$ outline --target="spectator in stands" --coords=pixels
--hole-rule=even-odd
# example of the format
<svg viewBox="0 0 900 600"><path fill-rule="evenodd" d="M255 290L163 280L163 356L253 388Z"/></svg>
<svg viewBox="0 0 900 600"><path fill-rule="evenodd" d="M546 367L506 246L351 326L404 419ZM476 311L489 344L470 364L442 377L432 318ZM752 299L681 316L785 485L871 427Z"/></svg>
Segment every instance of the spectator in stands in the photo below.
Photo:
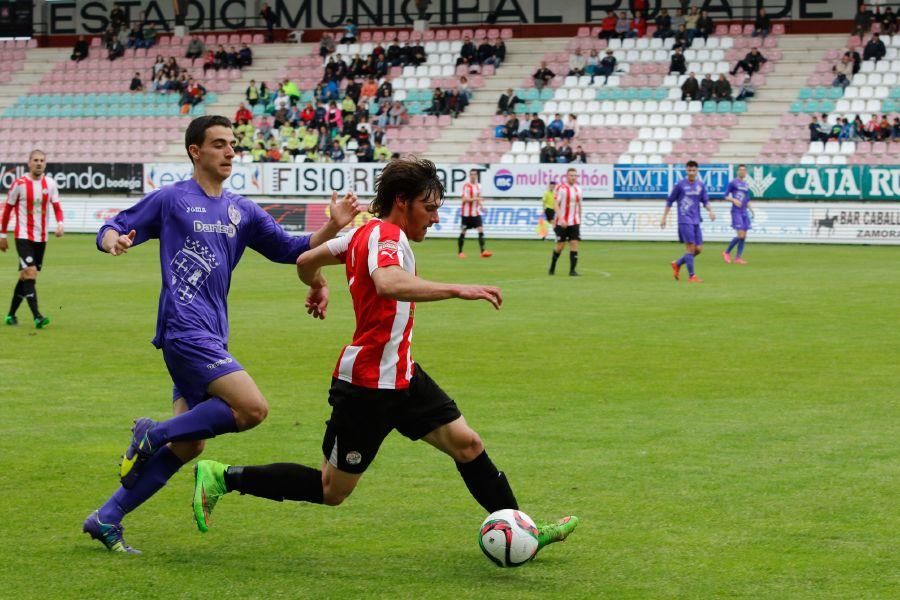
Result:
<svg viewBox="0 0 900 600"><path fill-rule="evenodd" d="M829 127L827 124L827 115L823 114L822 118L822 122L826 124L824 128L827 132L827 141L835 141L839 140L840 135L842 131L842 125L840 117L837 119L835 123Z"/></svg>
<svg viewBox="0 0 900 600"><path fill-rule="evenodd" d="M529 124L529 137L533 139L539 140L544 138L546 134L546 126L544 122L537 113L534 113Z"/></svg>
<svg viewBox="0 0 900 600"><path fill-rule="evenodd" d="M358 81L356 75L352 74L349 77L349 81L344 91L345 97L350 98L355 104L359 102L362 88L360 83Z"/></svg>
<svg viewBox="0 0 900 600"><path fill-rule="evenodd" d="M369 76L365 83L361 86L360 97L363 100L375 99L378 91L378 85L374 77L375 76Z"/></svg>
<svg viewBox="0 0 900 600"><path fill-rule="evenodd" d="M214 67L216 71L227 67L228 61L228 54L223 45L219 45L214 55Z"/></svg>
<svg viewBox="0 0 900 600"><path fill-rule="evenodd" d="M251 80L248 86L245 91L245 98L247 102L251 107L255 107L260 100L260 92L259 88L256 83L255 80Z"/></svg>
<svg viewBox="0 0 900 600"><path fill-rule="evenodd" d="M451 89L446 91L445 98L447 108L446 110L446 114L450 114L456 119L462 111L463 112L468 102L459 94L458 90Z"/></svg>
<svg viewBox="0 0 900 600"><path fill-rule="evenodd" d="M260 11L260 15L264 21L267 32L267 43L274 43L274 34L275 16L274 12L267 3L263 3Z"/></svg>
<svg viewBox="0 0 900 600"><path fill-rule="evenodd" d="M646 14L647 8L647 0L630 0L629 4L633 15L636 15L640 12Z"/></svg>
<svg viewBox="0 0 900 600"><path fill-rule="evenodd" d="M70 57L72 61L79 62L88 57L89 51L89 47L88 43L83 35L79 35L73 47L73 51Z"/></svg>
<svg viewBox="0 0 900 600"><path fill-rule="evenodd" d="M577 135L578 129L577 116L574 114L569 114L566 121L562 134L563 138L570 139Z"/></svg>
<svg viewBox="0 0 900 600"><path fill-rule="evenodd" d="M432 98L432 103L430 106L425 112L432 115L439 115L444 114L446 109L445 92L439 86L433 91Z"/></svg>
<svg viewBox="0 0 900 600"><path fill-rule="evenodd" d="M897 13L893 12L892 8L889 5L881 16L881 33L885 35L892 35L898 32L898 24Z"/></svg>
<svg viewBox="0 0 900 600"><path fill-rule="evenodd" d="M600 30L598 34L598 38L608 40L614 37L617 18L614 11L607 11L606 16L601 21Z"/></svg>
<svg viewBox="0 0 900 600"><path fill-rule="evenodd" d="M539 159L541 163L557 163L557 150L553 139L548 139L541 149L540 152Z"/></svg>
<svg viewBox="0 0 900 600"><path fill-rule="evenodd" d="M373 162L388 162L391 158L391 153L389 149L380 142L376 139L375 144L373 151Z"/></svg>
<svg viewBox="0 0 900 600"><path fill-rule="evenodd" d="M895 117L893 123L891 133L891 137L892 141L900 140L900 117Z"/></svg>
<svg viewBox="0 0 900 600"><path fill-rule="evenodd" d="M186 86L182 91L180 102L182 106L186 105L195 106L203 101L207 92L204 86L192 78L189 78Z"/></svg>
<svg viewBox="0 0 900 600"><path fill-rule="evenodd" d="M751 76L746 76L742 84L737 97L736 100L740 101L744 101L748 98L755 96L756 90L756 86L753 84Z"/></svg>
<svg viewBox="0 0 900 600"><path fill-rule="evenodd" d="M562 137L564 126L561 115L557 112L546 128L546 134L547 138L555 138Z"/></svg>
<svg viewBox="0 0 900 600"><path fill-rule="evenodd" d="M860 71L861 67L862 58L860 54L856 50L851 48L846 51L844 56L848 56L853 63L853 75L856 75Z"/></svg>
<svg viewBox="0 0 900 600"><path fill-rule="evenodd" d="M510 114L503 127L501 135L511 142L517 136L520 124L518 118L514 114Z"/></svg>
<svg viewBox="0 0 900 600"><path fill-rule="evenodd" d="M586 164L588 161L587 156L581 145L577 145L573 158L570 162L577 163Z"/></svg>
<svg viewBox="0 0 900 600"><path fill-rule="evenodd" d="M704 102L712 99L714 94L715 83L712 79L711 74L706 74L704 78L700 83L699 99Z"/></svg>
<svg viewBox="0 0 900 600"><path fill-rule="evenodd" d="M121 41L117 38L111 42L108 52L108 60L113 61L117 58L122 57L125 51L125 48Z"/></svg>
<svg viewBox="0 0 900 600"><path fill-rule="evenodd" d="M870 31L874 16L871 10L863 3L859 4L857 13L854 19L854 28L852 34L862 37Z"/></svg>
<svg viewBox="0 0 900 600"><path fill-rule="evenodd" d="M611 49L607 49L604 57L600 62L600 64L597 70L597 74L605 76L604 84L608 83L609 76L610 76L615 72L617 64L617 60L614 55L613 51Z"/></svg>
<svg viewBox="0 0 900 600"><path fill-rule="evenodd" d="M384 80L382 84L379 87L376 93L376 101L386 101L391 102L394 94L392 85L390 81Z"/></svg>
<svg viewBox="0 0 900 600"><path fill-rule="evenodd" d="M247 107L244 103L241 103L235 115L234 122L239 122L243 121L248 122L252 120L253 116L251 111Z"/></svg>
<svg viewBox="0 0 900 600"><path fill-rule="evenodd" d="M497 104L497 109L495 114L508 114L513 112L516 103L525 103L522 99L515 95L512 89L508 88L505 93L501 94Z"/></svg>
<svg viewBox="0 0 900 600"><path fill-rule="evenodd" d="M361 141L356 151L357 161L367 163L373 162L374 158L374 153L368 141Z"/></svg>
<svg viewBox="0 0 900 600"><path fill-rule="evenodd" d="M477 49L470 37L467 34L464 38L460 51L460 55L456 62L456 66L463 65L477 64Z"/></svg>
<svg viewBox="0 0 900 600"><path fill-rule="evenodd" d="M732 76L736 74L738 70L742 70L751 76L760 70L761 65L768 60L759 52L758 48L753 47L743 60L739 61L731 72Z"/></svg>
<svg viewBox="0 0 900 600"><path fill-rule="evenodd" d="M408 62L403 52L403 50L397 41L395 41L389 45L386 51L386 61L392 66L403 66Z"/></svg>
<svg viewBox="0 0 900 600"><path fill-rule="evenodd" d="M692 42L685 25L682 24L677 27L674 37L673 50L678 48L682 49L686 49L690 47Z"/></svg>
<svg viewBox="0 0 900 600"><path fill-rule="evenodd" d="M253 162L265 162L266 150L263 142L259 141L255 145L251 151L251 157Z"/></svg>
<svg viewBox="0 0 900 600"><path fill-rule="evenodd" d="M557 150L557 163L570 163L574 158L574 152L571 147L569 139L563 138Z"/></svg>
<svg viewBox="0 0 900 600"><path fill-rule="evenodd" d="M887 141L891 136L891 132L892 130L890 122L886 114L882 116L881 121L880 121L876 137L877 141Z"/></svg>
<svg viewBox="0 0 900 600"><path fill-rule="evenodd" d="M854 119L851 124L852 126L853 138L852 136L853 141L865 141L865 124L859 115L856 115Z"/></svg>
<svg viewBox="0 0 900 600"><path fill-rule="evenodd" d="M494 54L494 46L486 37L477 48L477 60L479 64L493 64L491 60Z"/></svg>
<svg viewBox="0 0 900 600"><path fill-rule="evenodd" d="M390 110L388 120L389 125L398 127L404 124L408 118L408 112L405 105L401 102L394 102L394 103Z"/></svg>
<svg viewBox="0 0 900 600"><path fill-rule="evenodd" d="M827 141L828 134L823 130L817 116L813 115L811 118L811 122L808 127L810 134L810 142L822 141L823 142Z"/></svg>
<svg viewBox="0 0 900 600"><path fill-rule="evenodd" d="M121 5L115 2L109 14L110 25L116 33L126 25L126 19L125 12Z"/></svg>
<svg viewBox="0 0 900 600"><path fill-rule="evenodd" d="M530 127L531 119L529 115L525 114L520 121L518 130L515 135L521 140L528 140L531 136Z"/></svg>
<svg viewBox="0 0 900 600"><path fill-rule="evenodd" d="M759 8L757 17L754 22L754 28L752 33L752 37L760 37L764 39L768 36L771 29L771 19L767 14L765 8Z"/></svg>
<svg viewBox="0 0 900 600"><path fill-rule="evenodd" d="M142 29L142 44L137 47L149 48L156 44L157 32L154 24L150 22L146 22Z"/></svg>
<svg viewBox="0 0 900 600"><path fill-rule="evenodd" d="M286 76L282 83L281 88L288 99L291 105L295 105L301 98L301 93L297 85L289 78Z"/></svg>
<svg viewBox="0 0 900 600"><path fill-rule="evenodd" d="M629 37L633 37L642 38L646 36L648 24L642 11L637 11L629 24Z"/></svg>
<svg viewBox="0 0 900 600"><path fill-rule="evenodd" d="M886 48L884 43L880 38L880 33L874 33L872 37L865 46L863 56L863 60L874 60L876 63L886 55Z"/></svg>
<svg viewBox="0 0 900 600"><path fill-rule="evenodd" d="M339 140L333 140L331 148L328 151L328 156L332 162L343 162L345 158L345 154L344 151L341 147Z"/></svg>
<svg viewBox="0 0 900 600"><path fill-rule="evenodd" d="M717 102L726 101L732 101L732 87L729 81L724 74L720 74L714 85L714 98Z"/></svg>
<svg viewBox="0 0 900 600"><path fill-rule="evenodd" d="M715 28L715 23L707 10L703 10L697 22L697 28L698 36L703 37L704 41L708 40L709 36L713 35Z"/></svg>
<svg viewBox="0 0 900 600"><path fill-rule="evenodd" d="M869 121L865 124L864 131L864 137L868 140L875 141L877 138L880 125L880 121L876 114L872 114Z"/></svg>
<svg viewBox="0 0 900 600"><path fill-rule="evenodd" d="M585 62L584 73L590 76L590 83L593 84L600 64L600 59L597 50L592 48L589 53L588 57L586 57Z"/></svg>
<svg viewBox="0 0 900 600"><path fill-rule="evenodd" d="M202 39L198 36L194 36L189 43L185 56L187 58L192 59L192 65L194 60L201 57L205 51L205 47Z"/></svg>
<svg viewBox="0 0 900 600"><path fill-rule="evenodd" d="M685 74L687 67L685 58L680 47L676 47L670 59L669 73L677 73L681 75Z"/></svg>
<svg viewBox="0 0 900 600"><path fill-rule="evenodd" d="M700 17L701 16L697 7L693 6L685 17L685 26L689 44L692 44L693 40L699 35L698 24Z"/></svg>
<svg viewBox="0 0 900 600"><path fill-rule="evenodd" d="M658 38L665 39L674 36L674 31L672 27L672 19L668 12L668 9L664 8L660 10L660 11L655 20L656 30L653 35L654 38Z"/></svg>
<svg viewBox="0 0 900 600"><path fill-rule="evenodd" d="M621 11L618 16L615 27L615 36L622 40L627 38L636 37L636 34L633 34L630 28L630 24L624 11Z"/></svg>
<svg viewBox="0 0 900 600"><path fill-rule="evenodd" d="M132 92L144 92L144 87L139 72L135 72L130 84L129 89Z"/></svg>
<svg viewBox="0 0 900 600"><path fill-rule="evenodd" d="M468 78L465 76L461 76L456 90L458 95L460 96L461 104L462 108L465 108L470 102L472 95L471 91L468 84Z"/></svg>
<svg viewBox="0 0 900 600"><path fill-rule="evenodd" d="M555 77L555 73L548 68L546 62L542 61L539 68L532 76L535 87L540 90L548 84Z"/></svg>
<svg viewBox="0 0 900 600"><path fill-rule="evenodd" d="M690 72L681 87L681 101L693 101L700 98L700 85L696 77L694 72Z"/></svg>
<svg viewBox="0 0 900 600"><path fill-rule="evenodd" d="M127 36L127 48L137 48L142 47L143 41L141 28L139 23L134 23L130 29Z"/></svg>
<svg viewBox="0 0 900 600"><path fill-rule="evenodd" d="M853 138L853 126L848 119L844 118L839 118L838 121L840 123L841 129L838 139L840 141L851 141Z"/></svg>
<svg viewBox="0 0 900 600"><path fill-rule="evenodd" d="M580 76L585 74L586 59L582 53L580 48L576 48L573 53L569 58L569 67L568 76Z"/></svg>
<svg viewBox="0 0 900 600"><path fill-rule="evenodd" d="M238 63L240 69L247 66L252 66L252 52L247 44L243 44L238 52Z"/></svg>
<svg viewBox="0 0 900 600"><path fill-rule="evenodd" d="M239 69L240 67L238 53L234 46L230 46L226 53L225 67L229 69Z"/></svg>
<svg viewBox="0 0 900 600"><path fill-rule="evenodd" d="M671 26L673 34L678 32L685 23L684 8L676 9L675 15L671 18Z"/></svg>
<svg viewBox="0 0 900 600"><path fill-rule="evenodd" d="M355 22L352 18L348 18L344 26L344 34L339 43L346 44L350 44L355 43L357 36L357 32L358 28Z"/></svg>
<svg viewBox="0 0 900 600"><path fill-rule="evenodd" d="M410 56L410 63L414 66L419 66L427 61L427 55L424 47L420 41L418 41L411 47Z"/></svg>
<svg viewBox="0 0 900 600"><path fill-rule="evenodd" d="M339 130L343 128L343 113L335 101L330 101L326 113L326 125L330 128L335 128Z"/></svg>
<svg viewBox="0 0 900 600"><path fill-rule="evenodd" d="M325 32L320 39L319 52L320 57L324 58L334 52L336 47L335 43L334 38L331 33Z"/></svg>
<svg viewBox="0 0 900 600"><path fill-rule="evenodd" d="M165 70L166 63L162 56L158 55L151 69L153 79L155 79L160 72Z"/></svg>
<svg viewBox="0 0 900 600"><path fill-rule="evenodd" d="M205 73L207 71L210 69L216 69L216 58L215 53L212 49L208 49L204 57L203 69Z"/></svg>
<svg viewBox="0 0 900 600"><path fill-rule="evenodd" d="M835 78L832 83L833 87L838 87L845 88L850 85L850 81L853 75L853 63L848 54L845 54L836 65L832 66L832 71L835 76Z"/></svg>
<svg viewBox="0 0 900 600"><path fill-rule="evenodd" d="M117 39L118 35L117 31L113 29L113 27L109 25L104 32L101 37L101 42L104 48L109 49L113 41L113 40Z"/></svg>

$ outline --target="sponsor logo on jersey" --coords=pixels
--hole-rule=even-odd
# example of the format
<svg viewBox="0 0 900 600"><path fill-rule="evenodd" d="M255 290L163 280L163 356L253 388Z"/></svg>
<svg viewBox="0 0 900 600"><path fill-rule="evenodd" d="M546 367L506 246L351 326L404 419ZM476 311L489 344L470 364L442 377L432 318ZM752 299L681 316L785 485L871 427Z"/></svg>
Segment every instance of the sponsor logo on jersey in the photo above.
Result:
<svg viewBox="0 0 900 600"><path fill-rule="evenodd" d="M205 213L207 212L205 207L187 206L186 208L186 212L189 213Z"/></svg>
<svg viewBox="0 0 900 600"><path fill-rule="evenodd" d="M223 365L233 363L234 359L230 357L227 357L206 365L207 369L212 370L217 368Z"/></svg>
<svg viewBox="0 0 900 600"><path fill-rule="evenodd" d="M397 241L391 240L386 240L378 243L378 253L391 258L395 257L399 249L399 245Z"/></svg>
<svg viewBox="0 0 900 600"><path fill-rule="evenodd" d="M236 227L232 224L225 225L219 222L213 223L215 224L204 223L196 219L193 223L194 232L201 233L215 233L224 234L230 237L234 237L236 233Z"/></svg>

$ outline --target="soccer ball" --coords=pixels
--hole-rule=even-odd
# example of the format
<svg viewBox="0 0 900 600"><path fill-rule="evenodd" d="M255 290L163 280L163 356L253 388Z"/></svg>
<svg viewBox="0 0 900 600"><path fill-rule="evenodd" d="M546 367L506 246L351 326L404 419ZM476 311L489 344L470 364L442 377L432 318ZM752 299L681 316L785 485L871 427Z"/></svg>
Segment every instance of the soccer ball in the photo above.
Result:
<svg viewBox="0 0 900 600"><path fill-rule="evenodd" d="M481 525L479 537L479 545L485 556L500 567L515 567L526 563L534 557L538 549L538 530L532 519L523 512L512 509L504 509L495 512L488 516Z"/></svg>

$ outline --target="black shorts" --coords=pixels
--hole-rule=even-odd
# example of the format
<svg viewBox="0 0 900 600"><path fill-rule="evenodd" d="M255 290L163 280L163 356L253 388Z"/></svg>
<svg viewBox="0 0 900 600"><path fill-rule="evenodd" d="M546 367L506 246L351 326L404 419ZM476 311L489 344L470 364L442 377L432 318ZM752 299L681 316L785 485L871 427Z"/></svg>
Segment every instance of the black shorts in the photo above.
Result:
<svg viewBox="0 0 900 600"><path fill-rule="evenodd" d="M461 219L462 227L464 230L478 228L483 226L482 216L476 216L472 217L462 216Z"/></svg>
<svg viewBox="0 0 900 600"><path fill-rule="evenodd" d="M557 242L576 241L580 240L580 225L565 226L567 227L557 226L554 229Z"/></svg>
<svg viewBox="0 0 900 600"><path fill-rule="evenodd" d="M46 242L36 242L25 239L16 238L15 243L19 259L19 269L20 271L28 267L35 267L39 271L41 270L46 246Z"/></svg>
<svg viewBox="0 0 900 600"><path fill-rule="evenodd" d="M332 465L344 472L362 474L374 459L382 442L393 429L412 440L417 440L438 428L459 419L461 414L456 404L427 374L419 365L415 363L415 371L407 390L383 390L360 387L338 379L333 379L329 395L329 403L332 407L331 417L327 422L322 447L323 455Z"/></svg>
<svg viewBox="0 0 900 600"><path fill-rule="evenodd" d="M546 220L552 222L555 217L555 209L551 208L545 208L544 211L545 216Z"/></svg>

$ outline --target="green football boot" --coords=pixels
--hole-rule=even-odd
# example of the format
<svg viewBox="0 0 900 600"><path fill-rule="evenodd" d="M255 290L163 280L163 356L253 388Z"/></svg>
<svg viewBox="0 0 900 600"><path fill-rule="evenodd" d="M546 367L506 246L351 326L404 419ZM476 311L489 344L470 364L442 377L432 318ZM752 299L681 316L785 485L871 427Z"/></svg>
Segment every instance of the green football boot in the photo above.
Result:
<svg viewBox="0 0 900 600"><path fill-rule="evenodd" d="M225 472L229 466L212 460L201 460L195 465L194 470L195 481L193 499L193 514L199 530L204 533L209 530L210 516L220 498L228 492L225 482Z"/></svg>
<svg viewBox="0 0 900 600"><path fill-rule="evenodd" d="M538 526L538 550L552 543L563 541L574 531L579 522L578 516L568 516L561 519L557 523L543 524Z"/></svg>
<svg viewBox="0 0 900 600"><path fill-rule="evenodd" d="M51 323L49 317L43 316L42 317L34 319L35 327L38 329L42 329L46 327Z"/></svg>
<svg viewBox="0 0 900 600"><path fill-rule="evenodd" d="M16 316L12 315L7 315L5 318L5 324L9 326L14 326L18 325L18 320Z"/></svg>

